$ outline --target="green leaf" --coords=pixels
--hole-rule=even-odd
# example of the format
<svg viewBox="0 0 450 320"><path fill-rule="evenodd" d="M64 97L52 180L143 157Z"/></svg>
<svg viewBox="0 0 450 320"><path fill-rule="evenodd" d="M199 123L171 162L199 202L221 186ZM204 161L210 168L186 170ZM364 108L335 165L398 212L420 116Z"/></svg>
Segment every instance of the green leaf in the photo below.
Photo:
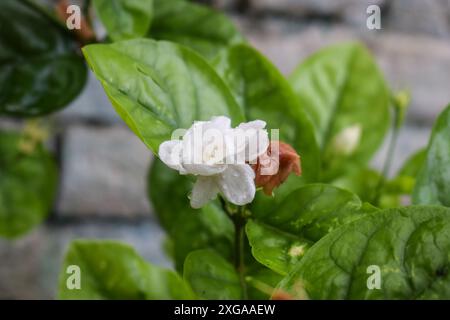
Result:
<svg viewBox="0 0 450 320"><path fill-rule="evenodd" d="M298 285L303 285L311 299L450 299L449 253L450 249L450 210L442 207L418 206L405 208L390 209L366 216L349 224L343 226L326 236L310 248L297 266L280 284L281 289L290 292ZM378 265L380 272L380 289L368 289L368 283L373 283L369 277L376 276L368 267Z"/></svg>
<svg viewBox="0 0 450 320"><path fill-rule="evenodd" d="M184 278L192 287L197 296L204 299L215 299L220 300L231 299L236 300L242 298L242 292L239 277L236 271L232 265L222 257L213 251L209 250L199 250L191 253L187 256L184 267Z"/></svg>
<svg viewBox="0 0 450 320"><path fill-rule="evenodd" d="M314 184L302 187L294 191L279 204L272 212L252 211L255 221L249 221L246 227L247 235L252 249L252 253L256 260L279 274L286 275L292 268L296 262L300 260L310 246L324 236L341 225L345 224L360 218L366 213L371 212L378 209L363 205L357 196L345 190L330 185Z"/></svg>
<svg viewBox="0 0 450 320"><path fill-rule="evenodd" d="M424 163L426 158L427 153L426 149L421 149L415 153L407 159L398 173L397 176L407 176L416 178L420 171L420 170Z"/></svg>
<svg viewBox="0 0 450 320"><path fill-rule="evenodd" d="M282 275L286 275L291 269L302 257L308 248L312 245L311 241L283 231L257 221L249 220L246 226L246 232L252 247L252 254L260 263L266 266L270 269Z"/></svg>
<svg viewBox="0 0 450 320"><path fill-rule="evenodd" d="M21 117L37 116L50 113L59 110L73 100L81 91L86 81L86 67L81 57L77 55L77 45L66 31L49 17L35 6L24 0L1 0L0 5L0 114Z"/></svg>
<svg viewBox="0 0 450 320"><path fill-rule="evenodd" d="M254 200L249 206L252 212L256 212L260 214L274 212L279 205L283 203L284 199L288 196L294 191L298 189L303 186L307 185L307 182L301 177L291 174L286 181L273 191L273 196L268 196L262 192L257 192Z"/></svg>
<svg viewBox="0 0 450 320"><path fill-rule="evenodd" d="M143 260L134 249L127 245L113 241L78 240L71 243L62 268L59 281L59 299L66 299L191 299L195 297L189 286L175 272L154 266ZM72 272L67 272L69 266L78 266L80 273L80 289L69 289L67 284L71 284L76 274Z"/></svg>
<svg viewBox="0 0 450 320"><path fill-rule="evenodd" d="M219 52L225 49L230 45L244 41L242 36L229 18L223 14L205 6L192 3L173 0L155 0L155 14L153 23L149 33L149 37L162 40L168 40L185 45L193 49L208 59L215 57Z"/></svg>
<svg viewBox="0 0 450 320"><path fill-rule="evenodd" d="M260 119L266 121L268 129L279 129L279 139L290 144L301 156L303 175L307 181L316 181L320 169L319 150L314 135L314 129L303 108L298 101L288 82L274 66L262 55L254 49L241 43L232 47L215 60L216 69L228 85L241 107L245 112L248 119Z"/></svg>
<svg viewBox="0 0 450 320"><path fill-rule="evenodd" d="M95 44L84 47L83 51L89 63L97 77L101 82L115 109L132 130L137 134L152 151L157 152L160 143L170 139L173 131L180 128L189 128L195 120L209 120L212 116L225 115L230 117L235 125L244 121L244 116L224 83L211 67L199 56L187 48L168 42L145 39L137 39L109 44Z"/></svg>
<svg viewBox="0 0 450 320"><path fill-rule="evenodd" d="M123 40L141 37L146 35L150 27L153 15L153 0L93 0L94 7L98 15L105 27L110 37L115 41Z"/></svg>
<svg viewBox="0 0 450 320"><path fill-rule="evenodd" d="M253 217L269 225L293 234L304 237L315 242L334 229L341 225L360 218L362 214L373 211L378 209L364 206L359 198L354 194L348 191L330 185L322 184L310 184L302 187L294 191L287 197L283 201L273 212L253 211Z"/></svg>
<svg viewBox="0 0 450 320"><path fill-rule="evenodd" d="M322 152L322 180L327 181L334 179L345 171L366 165L383 140L389 126L389 93L382 75L371 55L362 45L350 43L331 47L322 50L312 56L299 66L290 77L290 82L302 105L310 116L316 129L316 136Z"/></svg>
<svg viewBox="0 0 450 320"><path fill-rule="evenodd" d="M0 132L0 236L11 238L17 237L24 234L43 221L48 215L52 207L57 185L57 169L56 164L53 158L45 148L40 144L36 145L30 154L21 152L20 147L23 138L21 134L10 132Z"/></svg>
<svg viewBox="0 0 450 320"><path fill-rule="evenodd" d="M413 194L413 203L418 204L435 204L450 207L450 104L440 115L434 126L427 150L426 158L418 176L415 188Z"/></svg>
<svg viewBox="0 0 450 320"><path fill-rule="evenodd" d="M209 248L217 251L226 258L230 258L232 253L234 234L234 226L230 220L218 205L214 202L207 205L201 209L196 210L190 207L188 196L194 183L186 176L182 176L177 172L167 167L160 160L155 159L151 167L148 181L149 189L149 196L159 220L162 225L168 233L172 241L175 262L178 270L182 270L183 264L186 257L193 250Z"/></svg>

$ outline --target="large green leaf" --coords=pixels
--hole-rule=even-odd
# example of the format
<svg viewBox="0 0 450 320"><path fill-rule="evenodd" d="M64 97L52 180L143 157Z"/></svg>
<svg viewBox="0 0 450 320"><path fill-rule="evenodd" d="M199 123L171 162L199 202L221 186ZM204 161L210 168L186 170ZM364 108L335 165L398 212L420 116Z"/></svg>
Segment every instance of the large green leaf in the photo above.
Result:
<svg viewBox="0 0 450 320"><path fill-rule="evenodd" d="M19 236L27 232L45 219L51 210L56 191L57 179L57 169L56 164L53 158L45 149L41 144L36 145L30 153L25 153L20 150L20 145L23 138L21 134L10 132L0 132L0 236L11 238Z"/></svg>
<svg viewBox="0 0 450 320"><path fill-rule="evenodd" d="M174 272L151 265L142 259L131 246L112 241L98 241L78 240L71 243L62 268L59 281L59 299L191 299L195 297L188 284ZM69 266L78 266L80 273L80 289L72 288L66 284L72 281L71 276L77 276L75 272L71 273Z"/></svg>
<svg viewBox="0 0 450 320"><path fill-rule="evenodd" d="M215 61L216 68L228 85L238 102L244 110L248 119L260 119L266 121L269 129L278 129L280 140L291 144L300 155L302 160L303 176L309 181L317 181L320 166L319 151L314 135L314 129L303 108L298 101L288 82L274 66L267 59L254 49L246 45L242 44L231 47Z"/></svg>
<svg viewBox="0 0 450 320"><path fill-rule="evenodd" d="M362 214L373 211L378 209L362 203L360 199L354 194L350 192L331 185L321 184L310 184L299 188L286 197L272 212L266 211L253 211L253 217L267 224L280 229L306 238L312 241L317 241L332 230L343 224L359 218Z"/></svg>
<svg viewBox="0 0 450 320"><path fill-rule="evenodd" d="M150 27L153 15L153 0L93 0L93 4L99 17L104 25L110 37L116 41L141 37L146 35Z"/></svg>
<svg viewBox="0 0 450 320"><path fill-rule="evenodd" d="M419 206L406 208L390 209L369 215L341 227L323 238L310 248L297 266L280 284L280 288L288 292L295 291L295 286L304 286L310 298L315 299L450 299L450 293L450 253L450 210L442 207ZM372 272L379 266L380 288L368 288L369 277L377 275Z"/></svg>
<svg viewBox="0 0 450 320"><path fill-rule="evenodd" d="M211 58L215 57L217 53L225 49L230 45L235 43L242 42L243 38L228 17L221 13L202 5L175 0L155 0L155 14L153 23L149 33L149 37L162 40L170 40L190 47L198 52L207 58Z"/></svg>
<svg viewBox="0 0 450 320"><path fill-rule="evenodd" d="M302 105L311 117L316 130L316 134L322 153L323 180L329 181L349 169L365 165L380 145L389 127L389 93L382 75L373 59L367 50L362 45L350 43L331 47L320 51L309 58L294 71L290 78L290 82Z"/></svg>
<svg viewBox="0 0 450 320"><path fill-rule="evenodd" d="M75 98L81 92L86 80L86 67L81 57L76 54L77 46L65 30L34 5L24 0L1 0L0 5L0 114L25 117L46 114L57 110L65 106Z"/></svg>
<svg viewBox="0 0 450 320"><path fill-rule="evenodd" d="M360 218L366 213L376 210L372 207L363 205L357 196L345 190L330 185L314 184L302 187L294 191L287 197L272 211L261 211L253 210L254 221L249 221L246 227L246 231L252 250L253 256L262 264L276 272L284 275L290 271L296 262L300 260L311 245L336 228L344 224Z"/></svg>
<svg viewBox="0 0 450 320"><path fill-rule="evenodd" d="M198 297L205 299L215 299L219 300L230 299L236 300L242 298L242 289L241 291L239 276L233 266L225 259L213 251L209 250L199 250L191 253L187 256L184 266L184 278L191 286Z"/></svg>
<svg viewBox="0 0 450 320"><path fill-rule="evenodd" d="M288 196L294 191L298 189L303 186L307 185L307 182L301 177L291 174L286 181L273 191L273 196L268 196L262 192L257 192L253 201L249 206L252 212L256 212L259 214L274 212L276 209L285 199Z"/></svg>
<svg viewBox="0 0 450 320"><path fill-rule="evenodd" d="M190 127L195 120L209 120L212 116L225 115L231 117L234 124L244 121L244 116L228 89L221 79L209 65L198 55L192 51L182 46L168 42L145 39L137 39L109 44L95 44L84 47L83 51L91 67L103 86L117 112L129 126L144 142L152 151L157 152L160 143L171 138L172 132L176 129Z"/></svg>
<svg viewBox="0 0 450 320"><path fill-rule="evenodd" d="M178 271L182 269L185 258L193 250L209 248L214 249L226 258L230 258L232 253L234 234L234 227L230 220L218 205L214 202L209 204L202 208L197 210L190 207L188 196L193 184L191 180L186 176L180 176L179 173L167 167L160 160L155 159L150 171L148 183L149 189L149 195L159 221L168 233L172 241L174 257Z"/></svg>
<svg viewBox="0 0 450 320"><path fill-rule="evenodd" d="M306 239L262 223L257 221L249 220L246 226L246 232L252 247L252 254L260 263L266 266L270 269L282 275L286 275L296 263L300 260L307 250L312 244L312 242Z"/></svg>
<svg viewBox="0 0 450 320"><path fill-rule="evenodd" d="M413 195L413 202L416 204L435 204L450 207L450 104L441 114L435 123L427 150L426 158L422 168L419 173Z"/></svg>

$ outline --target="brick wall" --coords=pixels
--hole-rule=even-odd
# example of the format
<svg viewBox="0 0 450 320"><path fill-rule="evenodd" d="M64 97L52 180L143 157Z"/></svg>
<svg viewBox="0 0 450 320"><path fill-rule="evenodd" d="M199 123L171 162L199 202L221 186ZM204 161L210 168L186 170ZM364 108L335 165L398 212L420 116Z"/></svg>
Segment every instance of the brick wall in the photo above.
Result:
<svg viewBox="0 0 450 320"><path fill-rule="evenodd" d="M115 113L96 80L91 74L85 92L65 110L53 116L54 135L50 144L56 152L61 170L59 195L50 219L27 236L14 242L0 240L0 298L54 298L60 264L67 244L74 238L104 238L121 240L130 243L147 259L158 265L171 266L160 248L165 236L156 222L146 196L146 174L152 155L125 126ZM450 0L372 0L210 0L205 2L229 13L250 42L270 58L287 75L300 60L322 47L336 42L359 39L370 47L394 89L410 88L413 95L412 105L405 128L401 132L394 167L398 167L413 151L426 145L432 124L437 114L450 100ZM379 4L382 8L382 31L370 31L365 28L366 8L368 4ZM380 167L386 147L375 157L374 165ZM2 119L0 127L16 126L14 121Z"/></svg>

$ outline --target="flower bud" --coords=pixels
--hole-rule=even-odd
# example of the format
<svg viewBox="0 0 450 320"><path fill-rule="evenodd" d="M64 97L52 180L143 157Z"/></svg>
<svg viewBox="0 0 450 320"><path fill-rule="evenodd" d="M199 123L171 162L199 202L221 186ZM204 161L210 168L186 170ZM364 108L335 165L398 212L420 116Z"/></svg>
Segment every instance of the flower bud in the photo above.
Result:
<svg viewBox="0 0 450 320"><path fill-rule="evenodd" d="M362 134L362 128L360 124L356 124L345 128L333 137L331 144L334 154L345 155L347 156L352 154L358 147L360 143Z"/></svg>
<svg viewBox="0 0 450 320"><path fill-rule="evenodd" d="M258 157L258 162L251 166L255 172L255 185L258 187L262 187L265 194L268 195L272 195L273 190L284 182L293 171L298 177L301 173L300 157L294 149L288 144L278 141L272 141L264 154Z"/></svg>

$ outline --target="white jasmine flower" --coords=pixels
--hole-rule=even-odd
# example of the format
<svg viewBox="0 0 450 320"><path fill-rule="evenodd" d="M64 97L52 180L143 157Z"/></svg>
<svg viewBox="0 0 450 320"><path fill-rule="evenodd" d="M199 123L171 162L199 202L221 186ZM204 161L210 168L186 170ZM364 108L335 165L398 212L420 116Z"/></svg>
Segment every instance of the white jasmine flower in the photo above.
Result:
<svg viewBox="0 0 450 320"><path fill-rule="evenodd" d="M184 175L189 174L196 175L197 179L190 197L190 203L193 208L200 208L220 193L230 202L237 205L244 205L251 202L255 195L254 171L248 163L255 163L259 155L265 152L269 144L268 134L265 129L266 123L259 120L243 123L235 128L231 128L231 122L228 117L214 117L209 121L199 121L194 123L183 135L181 139L174 139L163 142L159 148L159 157L166 165Z"/></svg>

